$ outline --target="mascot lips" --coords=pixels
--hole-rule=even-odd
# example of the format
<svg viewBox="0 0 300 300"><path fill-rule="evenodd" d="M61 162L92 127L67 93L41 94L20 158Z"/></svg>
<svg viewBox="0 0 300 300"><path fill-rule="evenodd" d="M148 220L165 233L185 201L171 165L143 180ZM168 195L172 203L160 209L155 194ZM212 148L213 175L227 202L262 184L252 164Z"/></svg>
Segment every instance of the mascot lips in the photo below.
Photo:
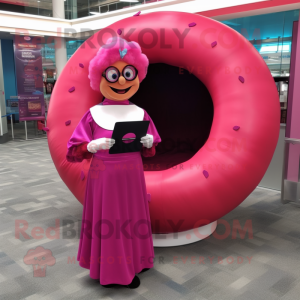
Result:
<svg viewBox="0 0 300 300"><path fill-rule="evenodd" d="M128 92L130 90L131 86L125 89L117 89L110 86L111 89L116 93L120 94L124 94Z"/></svg>

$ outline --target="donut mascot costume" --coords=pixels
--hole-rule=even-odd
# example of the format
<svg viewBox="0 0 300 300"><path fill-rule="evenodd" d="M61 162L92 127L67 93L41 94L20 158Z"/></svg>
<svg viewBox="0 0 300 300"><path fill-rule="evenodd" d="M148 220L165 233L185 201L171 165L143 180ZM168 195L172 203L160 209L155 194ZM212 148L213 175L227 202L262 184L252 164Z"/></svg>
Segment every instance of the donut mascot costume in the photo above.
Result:
<svg viewBox="0 0 300 300"><path fill-rule="evenodd" d="M135 42L128 42L121 38L111 38L99 50L96 56L90 61L89 70L89 76L91 88L100 92L104 97L103 101L86 112L74 131L68 143L67 160L74 163L81 162L85 159L92 159L87 179L80 240L77 260L80 266L90 270L90 278L99 279L101 285L108 287L123 285L129 288L136 288L141 284L137 274L153 267L154 252L148 203L148 199L141 156L149 157L155 155L155 148L161 139L148 113L128 100L139 90L139 85L145 77L149 63L148 59L141 51L139 44ZM115 141L112 136L115 123L123 121L144 121L150 121L146 137L141 137L142 148L141 152L134 152L110 154L109 149L114 145Z"/></svg>

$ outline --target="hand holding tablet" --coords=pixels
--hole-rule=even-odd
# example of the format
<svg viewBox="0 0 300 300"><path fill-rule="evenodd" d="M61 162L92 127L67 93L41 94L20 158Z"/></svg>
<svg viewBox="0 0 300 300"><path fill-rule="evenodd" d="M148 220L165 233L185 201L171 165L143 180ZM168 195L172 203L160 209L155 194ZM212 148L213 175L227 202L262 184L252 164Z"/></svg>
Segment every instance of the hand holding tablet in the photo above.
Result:
<svg viewBox="0 0 300 300"><path fill-rule="evenodd" d="M90 142L87 146L87 150L92 153L96 153L99 150L107 150L111 148L114 145L115 141L114 139L106 138L101 138L94 140Z"/></svg>
<svg viewBox="0 0 300 300"><path fill-rule="evenodd" d="M109 148L109 153L112 154L124 153L133 152L139 152L144 144L148 148L153 142L153 136L151 140L151 135L147 135L147 131L149 126L150 121L128 121L126 122L116 122L115 125L112 136L112 139L116 141L110 149ZM130 133L134 134L136 138L131 138L127 139L122 137ZM128 140L132 140L133 141L128 143Z"/></svg>
<svg viewBox="0 0 300 300"><path fill-rule="evenodd" d="M153 135L147 134L147 135L141 138L141 143L142 143L144 147L149 148L151 148L153 145Z"/></svg>

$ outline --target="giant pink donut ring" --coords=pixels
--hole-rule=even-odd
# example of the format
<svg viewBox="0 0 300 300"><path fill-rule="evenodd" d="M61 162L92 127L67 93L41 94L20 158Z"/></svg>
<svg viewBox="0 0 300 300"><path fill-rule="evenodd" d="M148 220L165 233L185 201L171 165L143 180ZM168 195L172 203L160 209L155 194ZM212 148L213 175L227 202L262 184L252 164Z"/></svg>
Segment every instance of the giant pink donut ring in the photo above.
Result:
<svg viewBox="0 0 300 300"><path fill-rule="evenodd" d="M139 42L143 51L148 57L151 63L163 63L188 69L205 84L211 95L214 106L214 117L210 135L205 145L189 160L183 163L181 168L172 168L161 171L145 171L147 189L151 196L150 209L152 224L160 223L160 232L169 233L175 231L170 224L170 220L175 224L183 219L180 231L188 230L217 220L239 205L253 190L261 180L270 162L275 149L279 133L279 120L280 110L277 90L269 70L260 55L250 43L237 32L219 22L194 14L175 12L156 12L127 18L111 25L108 30L100 31L90 38L69 60L57 82L52 96L48 119L48 138L51 155L60 176L79 201L83 203L86 180L82 177L82 170L86 177L89 166L87 162L75 164L68 163L65 158L67 141L83 115L88 109L102 100L102 94L91 89L88 74L89 61L94 57L99 47L98 39L104 42L112 35L107 31L127 33L133 27L134 31L128 39ZM173 28L177 28L180 33L189 28L182 49ZM164 42L159 36L164 30L165 36ZM172 48L165 48L162 44L171 44ZM67 120L72 120L69 126L64 125ZM233 126L240 126L239 130L233 130ZM158 232L153 225L154 234Z"/></svg>

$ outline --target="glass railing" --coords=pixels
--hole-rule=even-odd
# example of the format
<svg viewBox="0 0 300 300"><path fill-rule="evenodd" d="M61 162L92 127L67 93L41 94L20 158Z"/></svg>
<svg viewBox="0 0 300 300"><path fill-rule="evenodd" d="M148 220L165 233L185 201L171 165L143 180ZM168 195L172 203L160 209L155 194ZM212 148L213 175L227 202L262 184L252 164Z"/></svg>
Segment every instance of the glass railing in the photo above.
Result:
<svg viewBox="0 0 300 300"><path fill-rule="evenodd" d="M86 17L95 15L100 14L104 14L113 11L155 2L162 1L164 0L64 0L65 12L65 19L74 19ZM3 3L0 2L0 10L12 12L22 13L29 14L51 17L55 16L55 12L53 12L52 0L25 0L21 2Z"/></svg>
<svg viewBox="0 0 300 300"><path fill-rule="evenodd" d="M8 0L6 1L1 1L0 4L0 10L5 11L28 14L43 16L48 17L52 17L53 15L52 4L52 0L33 0L13 1Z"/></svg>
<svg viewBox="0 0 300 300"><path fill-rule="evenodd" d="M85 17L94 15L103 14L113 11L138 6L149 3L157 2L163 0L118 0L120 1L112 0L88 0L90 1L82 0L77 0L76 9L74 9L74 3L73 5L74 0L68 0L65 2L66 16L67 19L72 19ZM77 13L75 16L75 10Z"/></svg>
<svg viewBox="0 0 300 300"><path fill-rule="evenodd" d="M241 18L227 20L222 22L240 33L249 40L260 54L268 66L271 72L273 77L288 77L290 74L290 66L292 42L293 22L299 20L299 10L288 11L262 15L252 16Z"/></svg>

